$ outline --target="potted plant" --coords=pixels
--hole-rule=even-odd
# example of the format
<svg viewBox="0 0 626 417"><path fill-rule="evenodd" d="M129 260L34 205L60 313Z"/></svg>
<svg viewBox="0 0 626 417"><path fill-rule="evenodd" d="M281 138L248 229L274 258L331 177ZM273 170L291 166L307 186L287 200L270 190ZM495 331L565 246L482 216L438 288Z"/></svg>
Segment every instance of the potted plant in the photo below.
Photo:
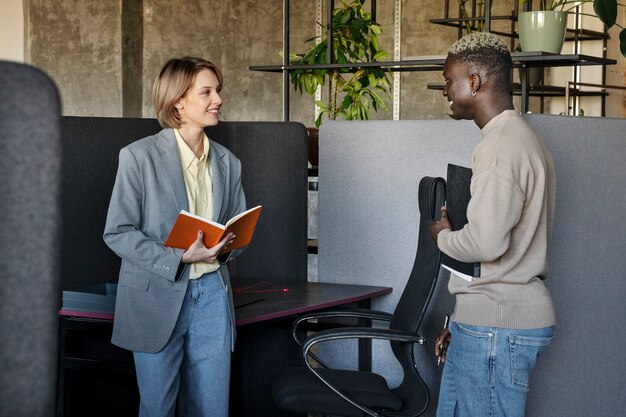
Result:
<svg viewBox="0 0 626 417"><path fill-rule="evenodd" d="M320 126L324 115L333 120L340 116L348 120L366 120L370 118L371 112L370 107L376 111L387 108L386 100L390 98L389 70L378 67L368 67L352 68L313 69L297 69L290 72L291 82L296 91L305 92L313 96L318 86L323 86L328 78L330 87L327 102L317 100L316 104L321 110L315 122L316 127ZM312 46L303 54L290 53L290 64L296 65L327 64L327 49L331 48L331 63L346 64L363 63L384 60L388 54L379 47L378 38L382 31L380 25L372 20L371 13L364 11L364 0L354 0L350 2L342 0L342 6L334 9L332 13L332 33L329 47L329 39L325 38ZM305 42L312 42L317 38L311 38Z"/></svg>
<svg viewBox="0 0 626 417"><path fill-rule="evenodd" d="M567 20L567 14L573 12L576 7L585 3L592 3L595 14L583 13L580 14L596 17L609 28L616 26L622 28L619 36L620 40L620 50L623 56L626 57L626 29L620 25L616 23L618 6L626 6L615 0L542 0L540 6L542 10L522 12L518 16L520 43L523 51L543 50L547 52L560 53L565 33ZM552 37L556 37L547 46L543 46L539 42ZM528 0L520 0L520 4L524 4ZM553 29L551 24L559 25ZM544 31L539 35L540 30Z"/></svg>

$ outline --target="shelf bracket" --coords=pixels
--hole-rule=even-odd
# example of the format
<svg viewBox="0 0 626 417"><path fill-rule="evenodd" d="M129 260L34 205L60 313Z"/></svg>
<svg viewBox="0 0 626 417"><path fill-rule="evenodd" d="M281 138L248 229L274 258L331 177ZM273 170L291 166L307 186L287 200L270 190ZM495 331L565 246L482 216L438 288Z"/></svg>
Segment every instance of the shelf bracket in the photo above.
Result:
<svg viewBox="0 0 626 417"><path fill-rule="evenodd" d="M401 61L401 23L402 19L401 0L395 0L394 21L394 61ZM393 101L392 106L393 120L400 120L400 101L401 79L401 74L398 70L393 73Z"/></svg>

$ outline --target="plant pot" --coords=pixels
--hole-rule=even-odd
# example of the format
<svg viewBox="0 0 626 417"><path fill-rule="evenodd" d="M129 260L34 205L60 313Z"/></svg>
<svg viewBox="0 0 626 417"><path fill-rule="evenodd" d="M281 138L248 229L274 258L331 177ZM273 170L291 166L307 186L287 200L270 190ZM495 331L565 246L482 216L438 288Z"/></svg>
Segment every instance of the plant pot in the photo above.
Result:
<svg viewBox="0 0 626 417"><path fill-rule="evenodd" d="M531 11L527 12L521 12L518 17L520 43L522 51L543 51L558 54L560 54L563 45L567 21L567 13L560 11Z"/></svg>

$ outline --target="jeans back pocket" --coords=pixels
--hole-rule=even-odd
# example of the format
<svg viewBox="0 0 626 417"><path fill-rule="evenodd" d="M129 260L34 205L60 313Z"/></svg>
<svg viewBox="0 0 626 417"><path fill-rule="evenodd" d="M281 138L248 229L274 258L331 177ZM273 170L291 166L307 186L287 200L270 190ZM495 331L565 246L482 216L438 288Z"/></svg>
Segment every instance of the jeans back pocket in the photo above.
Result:
<svg viewBox="0 0 626 417"><path fill-rule="evenodd" d="M544 352L551 342L552 337L533 337L527 336L509 335L509 346L511 366L511 375L513 385L519 388L528 390L531 372L535 365L538 357Z"/></svg>

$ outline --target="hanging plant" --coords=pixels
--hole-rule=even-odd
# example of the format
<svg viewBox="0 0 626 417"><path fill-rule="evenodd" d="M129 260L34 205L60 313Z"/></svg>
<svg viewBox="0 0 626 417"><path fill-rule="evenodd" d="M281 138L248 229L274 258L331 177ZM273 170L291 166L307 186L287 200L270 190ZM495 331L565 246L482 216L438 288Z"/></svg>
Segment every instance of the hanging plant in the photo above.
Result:
<svg viewBox="0 0 626 417"><path fill-rule="evenodd" d="M389 70L376 67L363 67L365 68L299 69L290 71L291 82L296 91L313 95L318 87L324 85L328 78L330 89L327 101L316 101L316 105L320 108L320 113L315 123L316 127L321 126L323 115L332 120L342 117L348 120L368 120L371 115L371 110L387 109L386 101L390 98ZM332 13L331 63L348 64L382 61L387 57L387 53L379 47L378 38L382 31L380 25L372 20L371 13L365 11L363 4L366 0L353 0L350 4L346 0L342 0L342 7L335 8ZM327 64L328 39L323 37L321 41L302 54L290 53L290 64L296 65ZM316 41L317 37L306 40L307 43Z"/></svg>

